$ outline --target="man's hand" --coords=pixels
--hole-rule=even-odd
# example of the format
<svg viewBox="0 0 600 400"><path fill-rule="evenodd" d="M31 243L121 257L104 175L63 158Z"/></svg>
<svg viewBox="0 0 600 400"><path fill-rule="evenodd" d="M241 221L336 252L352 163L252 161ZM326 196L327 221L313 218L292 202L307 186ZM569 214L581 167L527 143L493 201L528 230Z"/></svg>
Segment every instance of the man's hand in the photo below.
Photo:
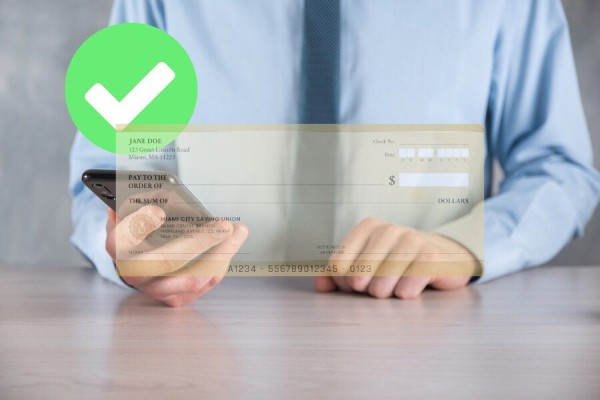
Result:
<svg viewBox="0 0 600 400"><path fill-rule="evenodd" d="M459 288L465 286L472 276L480 273L480 264L468 250L456 242L440 235L429 233L371 218L367 218L357 225L341 243L342 254L330 258L330 265L337 265L339 273L334 276L316 277L315 286L318 291L326 292L338 289L349 292L367 293L375 298L386 298L394 296L403 299L416 298L428 285L432 288L446 290ZM357 276L356 265L371 265L371 273Z"/></svg>
<svg viewBox="0 0 600 400"><path fill-rule="evenodd" d="M121 276L125 282L154 298L174 307L185 305L207 292L221 281L232 257L237 252L248 236L247 226L240 224L232 224L220 221L218 230L219 234L198 231L194 231L190 237L175 239L154 250L157 259L147 261L148 270L158 269L164 274L143 274L146 276ZM127 254L132 249L142 247L146 237L161 226L166 215L160 207L147 205L119 221L114 210L108 209L106 249L114 260L123 259L122 256L117 257L117 249L119 255ZM206 271L215 271L215 267L223 272L210 276ZM195 259L197 255L204 253L200 259ZM169 258L168 254L178 254Z"/></svg>

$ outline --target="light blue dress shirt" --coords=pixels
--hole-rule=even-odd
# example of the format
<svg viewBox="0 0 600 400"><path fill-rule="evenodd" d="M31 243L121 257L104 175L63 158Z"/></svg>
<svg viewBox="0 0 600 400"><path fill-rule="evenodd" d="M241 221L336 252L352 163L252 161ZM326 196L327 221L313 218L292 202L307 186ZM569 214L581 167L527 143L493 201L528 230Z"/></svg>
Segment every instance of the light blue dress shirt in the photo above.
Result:
<svg viewBox="0 0 600 400"><path fill-rule="evenodd" d="M576 235L581 235L600 197L600 177L592 166L591 146L580 97L567 24L560 0L341 0L340 123L435 124L486 124L485 270L481 282L547 261ZM187 49L197 69L199 93L194 123L297 123L303 24L303 0L167 0L115 0L111 22L142 22L156 26L170 33ZM106 208L79 180L83 171L89 168L115 168L115 156L100 149L78 134L72 147L70 188L73 198L72 216L74 225L73 242L105 278L122 284L105 249ZM496 159L506 174L497 194L492 196L492 162ZM163 162L145 166L177 172L176 162Z"/></svg>

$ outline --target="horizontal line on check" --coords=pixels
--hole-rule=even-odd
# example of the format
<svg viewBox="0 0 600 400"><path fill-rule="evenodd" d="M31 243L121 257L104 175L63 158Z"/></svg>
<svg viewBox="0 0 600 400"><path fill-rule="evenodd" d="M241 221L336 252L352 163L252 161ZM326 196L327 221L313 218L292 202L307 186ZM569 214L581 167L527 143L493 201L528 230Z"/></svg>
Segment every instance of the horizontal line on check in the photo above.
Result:
<svg viewBox="0 0 600 400"><path fill-rule="evenodd" d="M463 144L449 143L445 144L439 143L420 143L410 144L403 143L397 145L401 147L406 146L470 146L467 144Z"/></svg>
<svg viewBox="0 0 600 400"><path fill-rule="evenodd" d="M332 202L270 202L210 202L202 201L202 204L399 204L434 204L434 202ZM172 202L172 204L196 204L198 203L192 202Z"/></svg>
<svg viewBox="0 0 600 400"><path fill-rule="evenodd" d="M369 252L367 253L344 253L344 255L357 255L363 254L367 255L388 254L399 254L403 255L422 254L432 255L435 254L456 254L454 255L463 254L472 254L468 252Z"/></svg>
<svg viewBox="0 0 600 400"><path fill-rule="evenodd" d="M344 183L181 183L180 185L189 186L385 186L385 183L360 183L356 184ZM179 185L176 183L172 185Z"/></svg>
<svg viewBox="0 0 600 400"><path fill-rule="evenodd" d="M253 253L230 252L223 252L219 253L209 252L172 252L168 253L162 252L155 253L157 252L145 252L140 254L145 255L171 255L184 254L188 255L191 254L204 255L211 254L238 255L249 255Z"/></svg>

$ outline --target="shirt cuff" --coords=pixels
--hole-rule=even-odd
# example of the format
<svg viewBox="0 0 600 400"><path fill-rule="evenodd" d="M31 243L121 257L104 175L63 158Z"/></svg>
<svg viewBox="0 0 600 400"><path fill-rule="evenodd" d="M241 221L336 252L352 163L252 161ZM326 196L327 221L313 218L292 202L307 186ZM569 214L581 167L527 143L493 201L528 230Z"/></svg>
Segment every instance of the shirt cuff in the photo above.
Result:
<svg viewBox="0 0 600 400"><path fill-rule="evenodd" d="M481 282L487 274L484 259L485 230L484 223L484 203L482 202L474 207L471 212L459 218L432 230L433 233L439 234L457 242L470 251L479 262L481 267L481 274L472 277L469 283L476 282Z"/></svg>
<svg viewBox="0 0 600 400"><path fill-rule="evenodd" d="M118 274L113 261L111 257L105 249L106 237L106 232L103 228L106 223L104 216L104 221L100 218L91 218L82 224L86 226L79 226L71 237L71 241L76 248L90 261L102 277L124 288L132 290L134 289L125 283Z"/></svg>

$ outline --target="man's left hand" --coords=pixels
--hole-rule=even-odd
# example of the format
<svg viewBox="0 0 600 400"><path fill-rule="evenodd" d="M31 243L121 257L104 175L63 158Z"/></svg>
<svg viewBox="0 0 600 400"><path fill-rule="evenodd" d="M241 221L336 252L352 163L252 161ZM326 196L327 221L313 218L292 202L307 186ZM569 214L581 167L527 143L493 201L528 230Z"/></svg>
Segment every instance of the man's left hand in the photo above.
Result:
<svg viewBox="0 0 600 400"><path fill-rule="evenodd" d="M348 292L366 293L377 298L397 297L403 299L414 299L427 287L444 290L456 289L467 285L473 275L480 275L481 265L471 252L457 242L440 235L421 231L372 218L367 218L354 227L340 245L341 253L330 259L330 264L338 267L338 273L332 276L321 276L316 278L315 286L318 291L325 292L332 291L337 289ZM358 273L360 266L369 265L370 273Z"/></svg>

